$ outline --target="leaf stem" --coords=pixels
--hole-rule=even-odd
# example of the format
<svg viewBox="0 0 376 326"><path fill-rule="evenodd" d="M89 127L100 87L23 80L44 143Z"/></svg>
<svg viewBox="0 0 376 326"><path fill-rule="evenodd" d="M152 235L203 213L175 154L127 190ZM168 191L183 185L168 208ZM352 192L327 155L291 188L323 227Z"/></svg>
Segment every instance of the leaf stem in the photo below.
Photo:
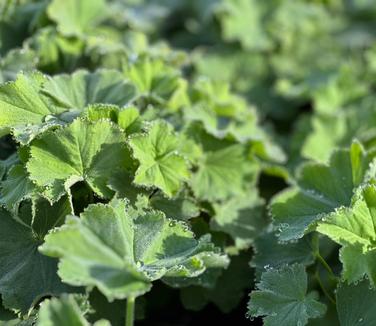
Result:
<svg viewBox="0 0 376 326"><path fill-rule="evenodd" d="M127 300L126 307L125 326L133 326L134 324L134 318L135 302L135 298L133 297L129 297Z"/></svg>
<svg viewBox="0 0 376 326"><path fill-rule="evenodd" d="M315 234L315 236L313 239L313 252L315 257L321 264L329 274L330 279L336 282L338 282L338 277L336 276L331 268L324 258L321 256L319 246L319 239L318 234Z"/></svg>
<svg viewBox="0 0 376 326"><path fill-rule="evenodd" d="M338 280L337 276L334 273L331 268L325 260L318 251L315 255L318 260L328 272L331 279L335 280L336 281Z"/></svg>
<svg viewBox="0 0 376 326"><path fill-rule="evenodd" d="M324 294L332 304L336 305L336 301L329 293L325 287L322 282L318 271L316 271L315 274L316 280L317 278L318 283Z"/></svg>

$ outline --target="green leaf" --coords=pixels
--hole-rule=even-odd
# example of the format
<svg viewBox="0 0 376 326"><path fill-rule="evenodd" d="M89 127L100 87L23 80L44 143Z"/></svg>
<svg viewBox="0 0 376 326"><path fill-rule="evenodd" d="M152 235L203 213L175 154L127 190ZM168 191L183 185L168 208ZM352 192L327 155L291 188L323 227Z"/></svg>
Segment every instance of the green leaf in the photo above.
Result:
<svg viewBox="0 0 376 326"><path fill-rule="evenodd" d="M363 280L357 284L349 285L345 283L340 283L336 293L337 300L337 310L341 326L350 326L357 325L372 326L376 324L376 313L371 303L376 301L376 289L370 289L370 285L367 280Z"/></svg>
<svg viewBox="0 0 376 326"><path fill-rule="evenodd" d="M151 59L148 57L141 57L130 66L128 70L127 75L137 88L139 95L156 100L159 103L165 103L172 95L179 85L179 79L180 71L172 67L167 65L161 59Z"/></svg>
<svg viewBox="0 0 376 326"><path fill-rule="evenodd" d="M135 107L131 106L127 106L126 108L119 108L118 106L110 105L95 104L90 106L86 108L86 114L87 118L91 121L95 121L103 119L109 119L114 122L118 124L128 135L135 132L139 132L141 129L141 122L139 110Z"/></svg>
<svg viewBox="0 0 376 326"><path fill-rule="evenodd" d="M82 55L86 48L86 43L84 39L67 37L58 32L54 26L49 26L39 29L27 40L27 44L33 49L35 50L38 61L38 68L47 73L53 74L60 73L63 71L72 71L83 64L83 60Z"/></svg>
<svg viewBox="0 0 376 326"><path fill-rule="evenodd" d="M242 249L249 247L253 242L254 240L266 226L266 220L263 208L264 202L258 195L256 191L252 192L246 193L230 199L219 204L214 204L214 215L211 220L210 225L212 230L221 231L229 234L234 239L236 247Z"/></svg>
<svg viewBox="0 0 376 326"><path fill-rule="evenodd" d="M106 4L104 0L82 0L78 1L74 0L67 0L63 1L57 0L53 0L48 7L47 13L50 18L57 23L58 30L63 34L69 36L80 36L89 31L94 27L99 24L102 20L106 18L107 13L106 8Z"/></svg>
<svg viewBox="0 0 376 326"><path fill-rule="evenodd" d="M183 304L186 309L197 310L195 311L202 309L207 303L212 302L219 307L222 312L228 313L237 307L245 295L245 290L251 287L253 276L248 267L249 255L248 253L243 253L238 256L231 257L231 261L229 266L218 278L214 287L212 288L206 288L198 286L194 286L183 288L181 289L180 296Z"/></svg>
<svg viewBox="0 0 376 326"><path fill-rule="evenodd" d="M8 210L12 211L16 210L19 203L25 199L31 198L32 194L35 189L35 185L31 181L28 176L24 165L16 164L10 169L6 179L1 184L1 194L0 203L6 206Z"/></svg>
<svg viewBox="0 0 376 326"><path fill-rule="evenodd" d="M84 317L84 312L80 308L74 296L65 294L58 299L57 298L53 298L49 300L45 300L41 305L39 312L39 317L36 325L39 326L87 326L91 325ZM99 320L92 325L96 326L110 326L110 323L106 320Z"/></svg>
<svg viewBox="0 0 376 326"><path fill-rule="evenodd" d="M351 208L341 208L326 218L318 224L317 231L328 236L333 240L343 246L340 251L340 257L343 264L343 277L350 282L355 282L361 279L366 275L369 279L372 285L376 284L376 216L376 186L371 185L364 188L360 197L356 199Z"/></svg>
<svg viewBox="0 0 376 326"><path fill-rule="evenodd" d="M220 19L223 31L223 38L228 41L239 41L244 48L251 50L266 50L271 48L272 44L270 36L269 36L263 23L268 9L271 10L265 4L252 0L225 0L223 3L223 10L224 12Z"/></svg>
<svg viewBox="0 0 376 326"><path fill-rule="evenodd" d="M125 79L121 73L115 70L107 70L103 69L95 72L90 72L83 70L76 70L72 75L63 74L48 78L42 87L43 93L48 95L56 102L58 106L73 110L81 111L88 105L97 103L106 104L111 104L123 106L129 103L135 96L135 87Z"/></svg>
<svg viewBox="0 0 376 326"><path fill-rule="evenodd" d="M325 161L329 156L332 150L339 146L348 146L355 137L366 144L370 140L375 137L375 130L376 116L374 108L373 110L375 100L373 96L367 96L361 101L357 101L351 106L339 111L332 115L322 114L316 114L312 117L311 124L312 130L304 141L301 151L303 156L307 158Z"/></svg>
<svg viewBox="0 0 376 326"><path fill-rule="evenodd" d="M85 120L77 119L71 124L64 128L51 132L44 133L41 137L33 141L30 147L30 153L31 157L27 164L27 169L30 175L30 179L34 181L37 185L44 188L44 196L52 200L56 200L65 192L69 191L70 186L79 181L85 181L95 193L102 197L111 197L113 193L107 186L108 179L115 171L124 167L130 159L124 142L125 137L121 130L112 123L104 120L93 123Z"/></svg>
<svg viewBox="0 0 376 326"><path fill-rule="evenodd" d="M59 224L67 214L71 212L68 199L64 198L54 206L50 206L40 214L39 208L34 215L32 226L17 221L10 216L10 214L3 209L0 210L0 292L2 296L4 305L9 308L19 310L23 313L25 313L44 296L55 295L68 291L69 289L66 285L62 284L57 274L57 261L48 257L43 256L38 252L37 248L43 241L43 237L49 228Z"/></svg>
<svg viewBox="0 0 376 326"><path fill-rule="evenodd" d="M46 237L46 243L39 249L45 254L60 258L59 275L66 282L73 285L96 286L110 300L142 295L150 289L152 281L165 277L194 277L203 273L206 269L206 262L210 262L221 256L209 241L208 236L195 241L193 234L184 223L167 219L161 212L153 211L134 211L130 208L126 209L125 201L115 200L108 205L98 204L89 206L79 218L71 216L67 220L65 225Z"/></svg>
<svg viewBox="0 0 376 326"><path fill-rule="evenodd" d="M373 173L370 163L372 159L372 155L365 152L359 143L354 142L350 150L337 150L332 155L328 165L319 163L311 163L305 164L298 175L297 186L288 189L279 194L272 200L271 207L271 211L274 221L274 225L279 229L281 241L301 238L305 233L313 229L318 221L342 206L349 207L354 189L364 180L368 177L366 172Z"/></svg>
<svg viewBox="0 0 376 326"><path fill-rule="evenodd" d="M5 325L7 326L17 325L18 320L19 321L16 314L9 310L4 308L2 302L1 297L0 299L0 325Z"/></svg>
<svg viewBox="0 0 376 326"><path fill-rule="evenodd" d="M37 324L39 326L52 326L56 325L63 326L89 326L89 324L83 316L73 296L69 296L65 295L59 299L53 298L49 300L45 300L41 305L39 312L39 316Z"/></svg>
<svg viewBox="0 0 376 326"><path fill-rule="evenodd" d="M149 195L149 192L144 189L143 187L135 185L133 182L134 178L131 172L124 169L112 174L109 180L108 184L109 188L116 192L116 198L124 198L128 200L132 205L136 203L139 195Z"/></svg>
<svg viewBox="0 0 376 326"><path fill-rule="evenodd" d="M255 268L260 272L264 271L265 269L272 268L278 269L287 264L299 263L302 265L307 266L313 264L314 260L312 249L312 237L306 236L296 242L290 242L282 243L278 242L278 238L274 233L266 232L257 238L254 243L254 248L255 254L251 262L251 266Z"/></svg>
<svg viewBox="0 0 376 326"><path fill-rule="evenodd" d="M150 198L149 202L152 207L163 212L166 216L166 217L179 220L188 220L195 217L199 216L200 210L195 199L183 191L178 194L177 197L170 199L165 197L160 194L156 194Z"/></svg>
<svg viewBox="0 0 376 326"><path fill-rule="evenodd" d="M191 186L196 196L200 199L212 201L228 198L233 195L238 195L243 192L244 180L249 169L253 165L245 159L245 148L241 145L232 145L221 149L205 152L199 162L197 171L193 176L191 180Z"/></svg>
<svg viewBox="0 0 376 326"><path fill-rule="evenodd" d="M135 176L134 182L139 185L150 187L158 187L169 197L174 196L180 189L183 181L188 180L189 173L186 161L178 152L178 139L173 133L172 127L164 121L159 121L152 124L146 134L136 134L131 137L128 142L133 151L134 157L138 160L140 164Z"/></svg>
<svg viewBox="0 0 376 326"><path fill-rule="evenodd" d="M40 126L44 124L46 116L59 114L65 110L56 106L51 103L49 99L39 93L40 88L46 79L42 74L34 72L29 74L19 74L16 81L7 83L0 85L0 135L4 135L8 133L12 130L16 130L15 137L25 143L35 136L34 133Z"/></svg>
<svg viewBox="0 0 376 326"><path fill-rule="evenodd" d="M66 195L58 201L52 205L45 199L41 197L32 199L32 215L31 226L35 234L39 235L40 240L43 240L44 235L48 234L48 231L63 224L66 216L73 212L73 208L69 199Z"/></svg>
<svg viewBox="0 0 376 326"><path fill-rule="evenodd" d="M37 60L34 52L28 49L14 49L9 51L6 56L0 59L0 84L8 81L15 80L18 72L21 71L30 71L35 68Z"/></svg>
<svg viewBox="0 0 376 326"><path fill-rule="evenodd" d="M306 325L309 318L317 318L323 316L326 311L326 306L318 301L316 293L312 292L307 294L307 276L304 265L295 264L290 266L287 265L277 270L271 269L263 273L261 277L261 281L256 285L257 289L252 292L250 296L249 307L249 315L253 317L265 316L263 319L265 326L273 326Z"/></svg>

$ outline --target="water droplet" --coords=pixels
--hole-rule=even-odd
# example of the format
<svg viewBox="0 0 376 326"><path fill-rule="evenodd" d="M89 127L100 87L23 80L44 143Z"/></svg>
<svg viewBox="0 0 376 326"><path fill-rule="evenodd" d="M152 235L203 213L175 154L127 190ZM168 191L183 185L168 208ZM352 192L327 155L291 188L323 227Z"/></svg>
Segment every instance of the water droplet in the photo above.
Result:
<svg viewBox="0 0 376 326"><path fill-rule="evenodd" d="M172 227L174 227L176 225L176 221L172 220L169 222L169 226Z"/></svg>
<svg viewBox="0 0 376 326"><path fill-rule="evenodd" d="M359 318L358 320L358 324L359 323L363 322L363 318Z"/></svg>

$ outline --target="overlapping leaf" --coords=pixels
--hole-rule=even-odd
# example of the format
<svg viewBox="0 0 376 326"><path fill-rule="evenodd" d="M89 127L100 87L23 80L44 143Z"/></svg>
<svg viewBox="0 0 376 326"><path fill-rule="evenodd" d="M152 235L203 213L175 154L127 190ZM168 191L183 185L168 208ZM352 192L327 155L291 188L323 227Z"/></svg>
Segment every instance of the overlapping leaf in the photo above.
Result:
<svg viewBox="0 0 376 326"><path fill-rule="evenodd" d="M150 289L152 281L164 277L174 278L185 277L194 277L204 272L208 266L222 263L225 257L220 255L206 237L196 240L186 225L181 222L167 219L161 212L147 210L136 214L122 201L116 200L107 205L92 205L81 214L81 218L69 217L64 226L47 236L45 244L40 248L43 253L60 258L59 274L65 282L75 285L87 285L96 286L110 299L141 295Z"/></svg>
<svg viewBox="0 0 376 326"><path fill-rule="evenodd" d="M62 223L66 214L71 213L71 209L70 204L67 198L63 198L53 206L43 201L36 204L35 210L31 221L27 215L31 216L29 209L25 210L25 216L24 221L29 220L27 225L23 220L16 221L9 213L2 208L0 214L0 291L5 306L14 309L19 310L25 313L44 296L55 295L68 291L69 289L66 285L62 284L57 274L57 260L41 255L36 248L43 242L43 238L49 229Z"/></svg>
<svg viewBox="0 0 376 326"><path fill-rule="evenodd" d="M297 239L302 237L304 233L312 229L316 222L343 206L347 207L350 206L354 189L358 186L368 177L367 173L373 176L374 172L371 162L373 158L373 153L366 153L359 143L353 143L351 150L338 150L333 153L328 165L316 163L306 164L301 170L297 182L297 186L291 188L276 196L272 202L271 209L275 226L279 228L280 235L280 239L285 240Z"/></svg>
<svg viewBox="0 0 376 326"><path fill-rule="evenodd" d="M8 134L11 130L15 130L15 136L23 142L27 142L38 130L45 122L45 117L52 115L58 115L65 110L54 105L49 101L47 97L43 96L39 93L40 88L46 79L42 74L34 72L30 74L20 74L16 81L3 84L0 87L0 135Z"/></svg>
<svg viewBox="0 0 376 326"><path fill-rule="evenodd" d="M84 317L77 303L72 295L64 295L59 299L53 298L42 303L39 314L37 325L40 326L52 326L56 325L65 326L86 326L91 325ZM110 326L109 322L105 320L101 320L93 324L96 326Z"/></svg>
<svg viewBox="0 0 376 326"><path fill-rule="evenodd" d="M370 284L366 279L356 284L349 285L345 283L340 284L336 294L337 300L337 308L340 324L342 326L362 325L371 326L376 323L376 315L371 302L375 302L376 298L376 289L370 289Z"/></svg>
<svg viewBox="0 0 376 326"><path fill-rule="evenodd" d="M267 232L256 238L254 245L255 254L251 261L251 266L257 269L258 273L271 268L277 269L287 264L299 263L306 266L311 264L314 262L314 258L312 250L312 239L308 236L298 240L297 242L292 242L282 243L278 242L278 237L273 233Z"/></svg>
<svg viewBox="0 0 376 326"><path fill-rule="evenodd" d="M121 130L111 122L105 120L101 121L93 122L78 119L66 127L53 132L44 133L39 139L33 141L30 148L30 153L31 157L27 164L27 168L31 179L40 187L44 187L44 195L52 200L56 200L75 183L81 181L85 181L94 192L103 197L110 197L113 193L107 186L108 179L115 171L124 167L130 159L125 144L125 137Z"/></svg>
<svg viewBox="0 0 376 326"><path fill-rule="evenodd" d="M299 264L295 264L290 266L287 265L277 270L271 269L263 273L261 277L261 281L256 285L257 289L251 293L249 304L249 314L253 317L265 316L263 319L265 326L290 325L307 325L308 319L322 317L326 310L326 306L317 300L317 295L313 292L307 293L307 276L304 266Z"/></svg>
<svg viewBox="0 0 376 326"><path fill-rule="evenodd" d="M21 201L28 198L31 198L34 190L35 190L35 186L28 177L27 172L24 165L19 164L17 165L13 165L5 181L2 182L1 187L1 194L0 203L6 206L8 210L14 210Z"/></svg>
<svg viewBox="0 0 376 326"><path fill-rule="evenodd" d="M214 287L193 286L180 289L182 302L187 309L195 310L201 310L204 306L210 302L212 302L218 306L223 312L227 313L235 309L243 297L246 289L250 288L253 276L247 267L250 254L245 253L231 257L231 262L229 266L218 278Z"/></svg>
<svg viewBox="0 0 376 326"><path fill-rule="evenodd" d="M125 79L121 73L115 70L100 70L91 73L84 70L78 70L70 75L58 75L48 79L43 85L43 93L48 94L60 106L70 110L75 110L80 111L90 104L100 103L103 104L112 104L120 106L126 105L135 97L136 93L135 87L131 83Z"/></svg>
<svg viewBox="0 0 376 326"><path fill-rule="evenodd" d="M170 66L165 65L163 61L158 59L154 60L148 57L142 57L131 65L126 74L136 87L140 95L150 99L154 100L158 103L164 103L174 92L179 86L179 71Z"/></svg>
<svg viewBox="0 0 376 326"><path fill-rule="evenodd" d="M128 141L133 151L134 157L138 160L140 164L135 176L134 180L136 184L143 185L149 187L158 187L168 196L172 196L176 194L181 187L183 181L188 180L189 174L187 163L183 156L178 153L178 138L174 135L170 125L162 121L158 121L152 125L146 134L133 135Z"/></svg>
<svg viewBox="0 0 376 326"><path fill-rule="evenodd" d="M15 80L17 75L20 70L25 71L29 71L35 68L37 59L34 52L28 49L14 49L8 53L5 57L0 59L0 81L1 83L9 81Z"/></svg>
<svg viewBox="0 0 376 326"><path fill-rule="evenodd" d="M317 231L326 235L343 246L340 252L340 258L343 264L343 277L350 282L356 282L361 279L366 275L374 286L376 283L376 266L375 262L376 252L376 190L375 186L371 185L365 188L361 196L354 203L351 208L343 208L334 213L318 224Z"/></svg>
<svg viewBox="0 0 376 326"><path fill-rule="evenodd" d="M211 221L211 227L213 230L220 231L230 234L238 248L247 248L252 244L254 240L266 226L266 221L263 209L263 200L258 197L257 193L252 193L246 194L233 198L219 204L214 204L214 215Z"/></svg>

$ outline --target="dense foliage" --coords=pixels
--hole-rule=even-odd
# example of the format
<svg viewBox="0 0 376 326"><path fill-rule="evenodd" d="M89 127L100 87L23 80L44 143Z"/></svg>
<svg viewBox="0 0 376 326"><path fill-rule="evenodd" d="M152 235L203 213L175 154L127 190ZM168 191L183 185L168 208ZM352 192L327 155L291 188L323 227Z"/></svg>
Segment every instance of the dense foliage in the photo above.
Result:
<svg viewBox="0 0 376 326"><path fill-rule="evenodd" d="M235 324L263 324L268 326L321 325L376 325L376 4L374 0L63 0L1 0L0 11L0 325L134 325L200 325L211 307L220 322L227 313Z"/></svg>

